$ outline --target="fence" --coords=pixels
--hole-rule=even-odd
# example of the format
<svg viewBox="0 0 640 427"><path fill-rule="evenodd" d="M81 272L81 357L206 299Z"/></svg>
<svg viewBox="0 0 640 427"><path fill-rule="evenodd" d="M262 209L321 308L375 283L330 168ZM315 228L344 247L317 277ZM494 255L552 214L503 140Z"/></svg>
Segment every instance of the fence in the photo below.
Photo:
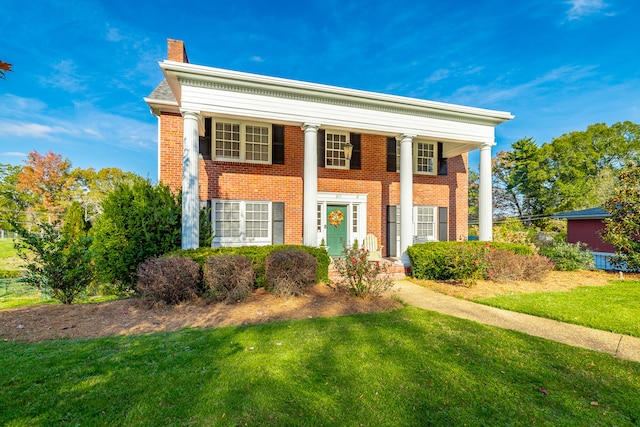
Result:
<svg viewBox="0 0 640 427"><path fill-rule="evenodd" d="M5 278L0 280L0 297L13 296L25 295L38 292L38 289L32 286L28 285L23 282L18 278Z"/></svg>

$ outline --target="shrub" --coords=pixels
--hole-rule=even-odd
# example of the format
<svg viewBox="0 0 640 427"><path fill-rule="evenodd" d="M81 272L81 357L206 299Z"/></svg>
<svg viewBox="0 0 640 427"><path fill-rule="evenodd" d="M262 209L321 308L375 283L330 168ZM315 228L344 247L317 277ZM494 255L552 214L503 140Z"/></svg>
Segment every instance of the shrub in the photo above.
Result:
<svg viewBox="0 0 640 427"><path fill-rule="evenodd" d="M251 293L253 289L256 276L250 260L246 256L238 254L224 254L208 258L204 263L203 270L203 278L205 286L211 294L214 299L230 302L241 300Z"/></svg>
<svg viewBox="0 0 640 427"><path fill-rule="evenodd" d="M204 265L205 261L211 257L224 254L238 254L243 255L250 259L256 275L256 285L260 287L265 285L265 261L267 256L274 251L296 249L306 252L314 256L318 260L318 264L316 272L316 282L329 282L328 273L328 268L331 260L325 249L298 245L270 245L268 246L254 246L203 248L191 250L179 250L174 253L190 257L201 265Z"/></svg>
<svg viewBox="0 0 640 427"><path fill-rule="evenodd" d="M58 232L58 223L49 224L43 223L38 225L40 232L32 232L13 222L11 223L21 239L14 244L19 256L25 263L26 270L22 281L41 290L46 289L53 298L65 304L71 304L86 288L93 281L94 271L91 262L91 253L89 249L92 240L82 236L74 237Z"/></svg>
<svg viewBox="0 0 640 427"><path fill-rule="evenodd" d="M434 280L454 280L479 279L484 277L483 266L480 262L483 258L482 253L488 250L489 245L484 242L480 245L469 242L434 242L414 245L408 248L407 252L411 262L412 274L415 278Z"/></svg>
<svg viewBox="0 0 640 427"><path fill-rule="evenodd" d="M266 257L265 266L265 276L267 288L280 296L291 296L304 294L308 289L316 283L316 274L318 262L314 256L308 253L298 249L292 249L290 250L281 250L272 252Z"/></svg>
<svg viewBox="0 0 640 427"><path fill-rule="evenodd" d="M199 265L194 261L186 257L170 256L169 257L151 258L143 262L137 270L137 291L144 299L153 304L163 303L173 305L196 298L201 276Z"/></svg>
<svg viewBox="0 0 640 427"><path fill-rule="evenodd" d="M342 280L337 284L346 288L358 297L375 297L380 295L393 286L386 267L378 261L368 261L369 252L364 248L352 247L344 247L344 257L339 257L334 260L334 265Z"/></svg>
<svg viewBox="0 0 640 427"><path fill-rule="evenodd" d="M517 281L521 280L533 282L538 282L543 280L547 273L553 269L553 264L548 258L538 255L521 255L506 251L500 250L490 250L486 255L484 262L486 266L486 277L491 280L498 282Z"/></svg>
<svg viewBox="0 0 640 427"><path fill-rule="evenodd" d="M147 259L166 254L179 248L181 239L181 205L166 186L160 184L154 187L149 181L139 178L133 184L121 183L106 198L102 204L103 212L97 219L92 229L94 238L93 247L95 254L94 261L100 277L105 282L114 283L121 294L131 293L135 288L137 267Z"/></svg>
<svg viewBox="0 0 640 427"><path fill-rule="evenodd" d="M474 241L472 242L433 242L418 244L409 247L407 251L411 264L413 276L420 279L439 280L469 280L480 279L486 276L486 266L484 262L485 256L490 249L499 250L521 255L532 255L535 249L528 245L505 242L484 242Z"/></svg>
<svg viewBox="0 0 640 427"><path fill-rule="evenodd" d="M595 269L593 257L590 253L585 250L587 246L580 243L572 244L565 242L556 242L551 246L541 249L540 253L553 261L556 270L563 271L570 271Z"/></svg>

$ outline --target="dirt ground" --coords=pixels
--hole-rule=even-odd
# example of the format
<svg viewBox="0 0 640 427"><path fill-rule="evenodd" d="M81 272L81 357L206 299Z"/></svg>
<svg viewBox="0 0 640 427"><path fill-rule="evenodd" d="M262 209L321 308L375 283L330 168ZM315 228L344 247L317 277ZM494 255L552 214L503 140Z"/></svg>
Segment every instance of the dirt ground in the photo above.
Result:
<svg viewBox="0 0 640 427"><path fill-rule="evenodd" d="M0 339L7 341L17 341L34 342L52 339L90 338L113 335L127 335L179 330L186 327L203 328L260 323L279 320L337 316L355 313L381 311L399 307L400 303L388 298L360 299L325 284L318 284L306 295L288 298L279 298L261 288L242 302L230 304L216 303L202 299L172 307L148 307L139 300L129 299L97 303L66 305L46 305L0 310Z"/></svg>
<svg viewBox="0 0 640 427"><path fill-rule="evenodd" d="M59 305L46 305L12 309L0 310L0 339L7 341L17 341L34 342L52 339L89 338L113 335L126 335L179 330L186 327L203 328L260 323L279 320L337 316L355 313L381 311L399 307L400 303L388 298L360 299L325 284L317 284L308 295L288 298L278 298L261 288L241 303L226 304L200 300L171 307L149 308L136 299L131 299L89 304ZM569 290L578 286L597 286L607 284L609 280L619 279L619 275L600 271L562 272L553 271L542 283L520 282L499 283L487 281L477 281L473 287L465 287L457 284L431 281L414 281L432 290L462 298L490 297L498 294ZM640 275L625 275L624 279L640 280Z"/></svg>

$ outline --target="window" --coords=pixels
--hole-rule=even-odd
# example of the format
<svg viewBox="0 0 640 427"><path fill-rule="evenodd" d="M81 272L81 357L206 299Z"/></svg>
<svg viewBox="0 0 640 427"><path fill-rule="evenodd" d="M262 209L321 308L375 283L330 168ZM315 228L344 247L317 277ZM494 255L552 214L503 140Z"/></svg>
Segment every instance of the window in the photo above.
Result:
<svg viewBox="0 0 640 427"><path fill-rule="evenodd" d="M414 233L418 241L431 240L436 240L436 208L432 206L414 206Z"/></svg>
<svg viewBox="0 0 640 427"><path fill-rule="evenodd" d="M321 204L317 204L317 231L318 233L322 233L322 229L323 211L323 205Z"/></svg>
<svg viewBox="0 0 640 427"><path fill-rule="evenodd" d="M349 162L345 157L344 150L344 146L348 141L348 133L338 133L327 131L325 134L326 149L325 158L325 167L332 168L349 169Z"/></svg>
<svg viewBox="0 0 640 427"><path fill-rule="evenodd" d="M243 161L255 163L271 163L271 126L259 124L254 124L239 122L215 122L215 131L214 138L215 156L217 160L226 160Z"/></svg>
<svg viewBox="0 0 640 427"><path fill-rule="evenodd" d="M355 234L359 233L358 232L359 215L358 212L358 205L352 205L352 232Z"/></svg>
<svg viewBox="0 0 640 427"><path fill-rule="evenodd" d="M415 161L414 172L416 173L435 174L435 157L436 155L435 144L433 143L416 142L414 145L414 157Z"/></svg>
<svg viewBox="0 0 640 427"><path fill-rule="evenodd" d="M214 243L238 244L249 243L271 243L271 202L239 201L223 201L219 200L212 203L216 206L213 210L214 216L213 221L215 234Z"/></svg>
<svg viewBox="0 0 640 427"><path fill-rule="evenodd" d="M422 142L413 140L413 172L419 174L436 174L436 168L435 170L437 152L435 143L429 142ZM396 171L400 172L400 142L397 142L396 147Z"/></svg>

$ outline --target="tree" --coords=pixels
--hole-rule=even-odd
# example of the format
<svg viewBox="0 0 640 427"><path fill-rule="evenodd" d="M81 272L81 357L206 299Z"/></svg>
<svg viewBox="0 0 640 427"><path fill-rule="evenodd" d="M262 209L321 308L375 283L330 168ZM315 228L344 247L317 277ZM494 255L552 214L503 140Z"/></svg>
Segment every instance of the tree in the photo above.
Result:
<svg viewBox="0 0 640 427"><path fill-rule="evenodd" d="M538 218L559 212L585 208L602 205L613 192L616 184L616 177L624 164L640 160L640 125L629 122L623 122L608 126L602 123L591 125L584 131L578 131L565 134L539 146L530 137L514 142L511 150L499 153L494 162L494 184L497 189L499 208L518 212L518 216Z"/></svg>
<svg viewBox="0 0 640 427"><path fill-rule="evenodd" d="M70 202L72 188L74 180L71 174L71 162L67 159L63 159L61 155L48 151L46 155L41 155L35 150L29 153L21 172L18 173L18 181L17 188L25 193L36 210L47 214L48 222L51 223L63 213Z"/></svg>
<svg viewBox="0 0 640 427"><path fill-rule="evenodd" d="M636 269L640 268L640 163L636 162L622 169L619 179L619 183L613 195L606 202L603 207L611 216L604 219L604 227L602 236L604 240L616 247L616 255L612 261L619 265L626 265L631 268Z"/></svg>
<svg viewBox="0 0 640 427"><path fill-rule="evenodd" d="M86 237L78 237L72 238L58 230L59 223L55 222L53 224L43 223L38 224L39 232L31 232L18 223L11 221L13 227L21 238L15 244L19 257L25 262L26 276L21 280L41 290L46 290L55 299L65 304L71 304L86 288L93 281L94 271L91 262L90 239Z"/></svg>
<svg viewBox="0 0 640 427"><path fill-rule="evenodd" d="M468 175L468 216L470 222L478 222L479 206L479 173L475 171L470 169Z"/></svg>
<svg viewBox="0 0 640 427"><path fill-rule="evenodd" d="M154 187L149 181L139 178L132 184L120 183L113 192L108 195L102 204L103 212L96 220L92 228L93 246L95 253L94 261L100 277L104 281L114 284L122 294L132 293L135 288L137 268L142 262L151 257L162 255L180 248L181 238L181 202L162 183Z"/></svg>
<svg viewBox="0 0 640 427"><path fill-rule="evenodd" d="M92 223L102 212L102 203L109 193L115 190L118 185L122 183L132 184L141 177L131 172L125 172L118 168L103 168L96 172L93 168L84 169L76 168L71 173L74 179L73 193L72 197L80 203L84 210L84 216L87 221Z"/></svg>
<svg viewBox="0 0 640 427"><path fill-rule="evenodd" d="M29 204L26 195L17 189L18 179L18 174L22 169L21 167L8 164L0 164L0 228L2 228L7 224L9 220L14 220L21 223L27 221L25 216Z"/></svg>
<svg viewBox="0 0 640 427"><path fill-rule="evenodd" d="M11 72L12 70L11 71L12 64L1 61L0 62L0 78L5 79L6 79L6 77L5 73L7 72Z"/></svg>

